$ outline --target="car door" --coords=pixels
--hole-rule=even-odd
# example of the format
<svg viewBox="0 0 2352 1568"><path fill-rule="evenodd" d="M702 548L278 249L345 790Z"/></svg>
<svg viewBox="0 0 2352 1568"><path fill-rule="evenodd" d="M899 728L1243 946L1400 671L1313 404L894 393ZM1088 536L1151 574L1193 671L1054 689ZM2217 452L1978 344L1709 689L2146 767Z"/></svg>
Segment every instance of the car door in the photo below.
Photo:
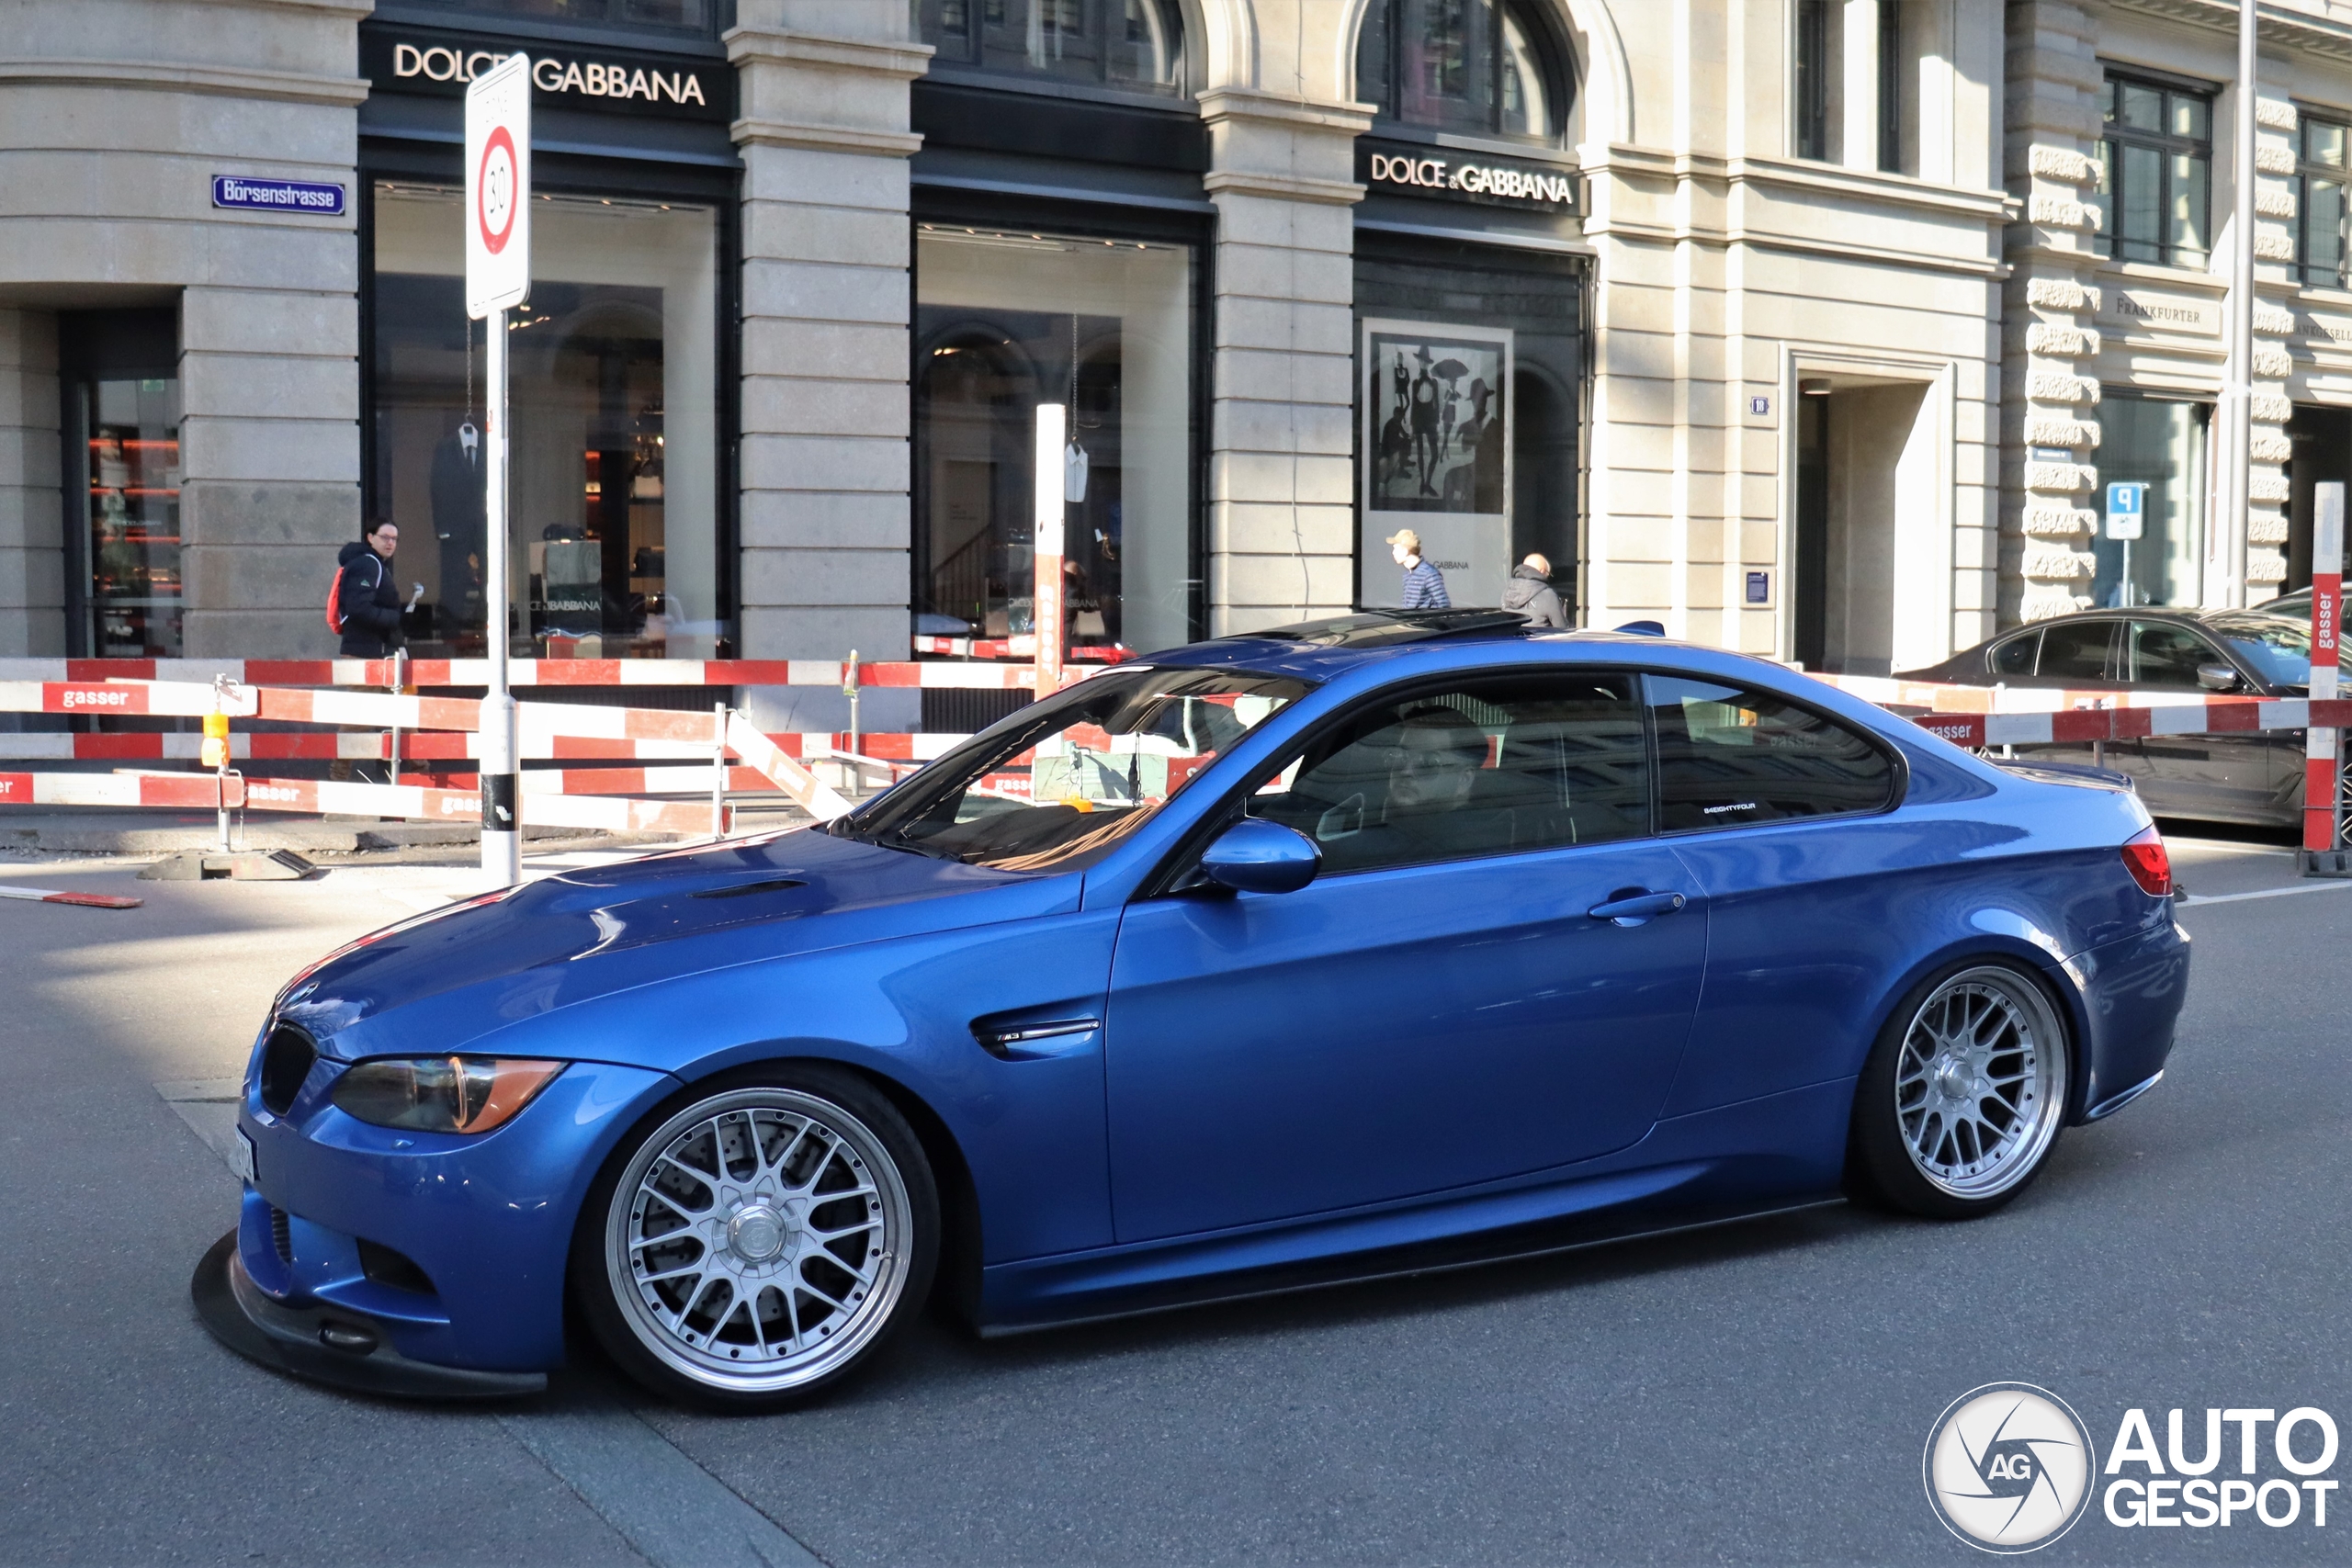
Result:
<svg viewBox="0 0 2352 1568"><path fill-rule="evenodd" d="M1686 1042L1704 967L1706 911L1675 854L1649 834L1648 760L1634 675L1568 671L1459 680L1374 699L1312 737L1231 807L1295 828L1319 843L1325 863L1316 881L1291 894L1176 892L1131 904L1117 937L1108 1011L1107 1075L1114 1221L1121 1242L1189 1234L1430 1193L1589 1158L1634 1143L1653 1124ZM1592 910L1646 899L1611 919Z"/></svg>
<svg viewBox="0 0 2352 1568"><path fill-rule="evenodd" d="M1660 829L1707 898L1710 919L1709 968L1691 1042L1664 1114L1682 1115L1829 1081L1858 1070L1887 976L1905 964L1906 900L1928 876L1958 873L1946 852L1888 807L1899 785L1900 768L1888 748L1860 730L1777 694L1693 677L1652 675L1644 681L1657 742Z"/></svg>
<svg viewBox="0 0 2352 1568"><path fill-rule="evenodd" d="M2272 740L2260 733L2201 732L2152 735L2111 749L2120 766L2134 774L2135 785L2153 814L2256 819L2273 813L2276 792ZM2234 662L2199 629L2178 621L2133 618L2129 624L2123 663L2124 676L2134 690L2188 696L2206 695L2198 675L2200 666L2218 664L2234 670Z"/></svg>
<svg viewBox="0 0 2352 1568"><path fill-rule="evenodd" d="M2115 672L2114 652L2120 621L2109 616L2052 620L2041 627L2035 663L2031 674L2003 677L2012 683L2030 687L2098 691L2120 690ZM2112 766L2111 747L2084 742L2017 745L2012 750L2017 758Z"/></svg>

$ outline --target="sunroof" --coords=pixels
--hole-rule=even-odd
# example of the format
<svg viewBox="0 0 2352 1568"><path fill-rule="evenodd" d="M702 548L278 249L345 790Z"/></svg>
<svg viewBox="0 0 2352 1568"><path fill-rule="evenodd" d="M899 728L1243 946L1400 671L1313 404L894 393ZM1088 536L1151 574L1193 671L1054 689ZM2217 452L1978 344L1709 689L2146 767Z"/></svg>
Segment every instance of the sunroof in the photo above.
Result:
<svg viewBox="0 0 2352 1568"><path fill-rule="evenodd" d="M1526 632L1532 626L1525 616L1510 611L1466 609L1462 610L1396 612L1379 611L1312 621L1242 634L1246 637L1339 648L1379 647L1483 633Z"/></svg>

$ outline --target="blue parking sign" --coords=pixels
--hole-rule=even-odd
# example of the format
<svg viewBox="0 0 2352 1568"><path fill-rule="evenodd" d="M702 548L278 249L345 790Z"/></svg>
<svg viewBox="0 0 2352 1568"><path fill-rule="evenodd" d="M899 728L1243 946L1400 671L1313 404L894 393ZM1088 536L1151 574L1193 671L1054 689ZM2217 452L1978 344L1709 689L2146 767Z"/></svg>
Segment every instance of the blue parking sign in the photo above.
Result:
<svg viewBox="0 0 2352 1568"><path fill-rule="evenodd" d="M2119 481L2107 485L2106 501L2105 536L2111 540L2136 540L2142 536L2144 511L2144 496L2147 486L2143 483Z"/></svg>

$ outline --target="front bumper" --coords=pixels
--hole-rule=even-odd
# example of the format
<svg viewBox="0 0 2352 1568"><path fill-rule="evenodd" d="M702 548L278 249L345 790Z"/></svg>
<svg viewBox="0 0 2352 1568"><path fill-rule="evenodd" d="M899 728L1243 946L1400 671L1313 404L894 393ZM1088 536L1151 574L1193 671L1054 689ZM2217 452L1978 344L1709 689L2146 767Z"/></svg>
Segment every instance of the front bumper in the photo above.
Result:
<svg viewBox="0 0 2352 1568"><path fill-rule="evenodd" d="M496 1372L440 1366L408 1359L390 1346L386 1326L356 1313L315 1303L306 1307L286 1305L266 1296L254 1283L238 1255L238 1233L232 1230L220 1237L201 1259L191 1281L191 1297L205 1326L226 1346L267 1367L367 1393L443 1399L502 1398L543 1392L547 1377L538 1372Z"/></svg>
<svg viewBox="0 0 2352 1568"><path fill-rule="evenodd" d="M356 1360L481 1375L537 1375L564 1362L564 1287L573 1226L588 1185L621 1134L677 1084L667 1074L575 1060L508 1124L480 1137L421 1134L366 1124L334 1108L329 1096L345 1064L320 1059L284 1115L270 1113L250 1087L239 1120L254 1145L254 1177L243 1193L232 1263L219 1281L196 1287L214 1332L245 1354L254 1333L271 1347L256 1359L350 1386L348 1351L320 1360L321 1332L342 1325L371 1338L374 1348ZM446 1394L471 1385L412 1379L395 1392ZM386 1255L414 1272L387 1274Z"/></svg>

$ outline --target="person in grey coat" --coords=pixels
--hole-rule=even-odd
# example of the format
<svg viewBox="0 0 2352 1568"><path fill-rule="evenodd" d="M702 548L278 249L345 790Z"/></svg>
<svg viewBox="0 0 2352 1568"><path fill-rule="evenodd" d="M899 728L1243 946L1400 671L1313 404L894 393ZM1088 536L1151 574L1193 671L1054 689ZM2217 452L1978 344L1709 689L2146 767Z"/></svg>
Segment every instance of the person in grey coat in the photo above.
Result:
<svg viewBox="0 0 2352 1568"><path fill-rule="evenodd" d="M1548 558L1539 553L1532 553L1517 567L1500 592L1500 608L1523 615L1534 626L1563 629L1569 626L1562 600L1549 581L1551 568Z"/></svg>

